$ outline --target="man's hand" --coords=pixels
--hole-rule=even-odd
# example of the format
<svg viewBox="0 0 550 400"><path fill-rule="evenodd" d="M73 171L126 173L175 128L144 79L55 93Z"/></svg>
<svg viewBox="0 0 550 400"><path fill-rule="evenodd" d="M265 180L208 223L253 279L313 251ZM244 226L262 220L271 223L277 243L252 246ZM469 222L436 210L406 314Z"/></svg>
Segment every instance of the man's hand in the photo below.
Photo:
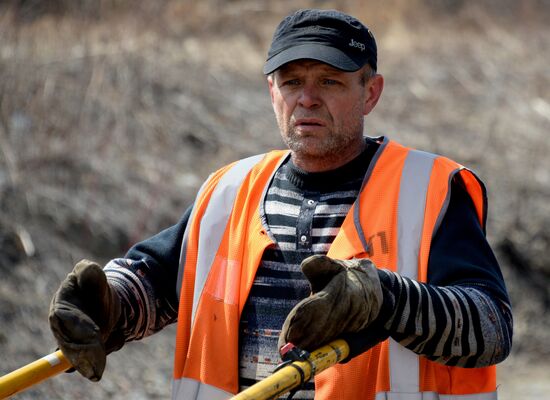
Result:
<svg viewBox="0 0 550 400"><path fill-rule="evenodd" d="M102 376L106 362L106 355L113 351L118 350L124 343L124 338L120 332L113 334L113 330L121 314L120 300L116 292L109 286L105 274L98 264L87 260L83 260L78 263L61 284L54 296L50 305L49 318L50 326L60 348L76 370L91 381L98 381Z"/></svg>
<svg viewBox="0 0 550 400"><path fill-rule="evenodd" d="M321 346L345 333L357 332L365 329L378 315L382 306L383 298L382 290L376 266L369 259L335 260L325 256L311 256L304 260L301 265L302 270L310 283L312 291L312 295L298 303L291 311L285 320L279 340L279 349L289 341L300 348L311 351Z"/></svg>

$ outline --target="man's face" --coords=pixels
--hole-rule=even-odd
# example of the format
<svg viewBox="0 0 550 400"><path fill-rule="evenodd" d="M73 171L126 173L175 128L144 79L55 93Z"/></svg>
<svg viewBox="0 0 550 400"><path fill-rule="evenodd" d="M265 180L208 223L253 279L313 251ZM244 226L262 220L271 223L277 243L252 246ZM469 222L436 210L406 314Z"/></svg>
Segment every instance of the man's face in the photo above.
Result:
<svg viewBox="0 0 550 400"><path fill-rule="evenodd" d="M363 71L345 72L323 63L310 60L299 60L285 65L276 71L268 79L272 101L278 124L284 141L291 151L293 159L297 166L307 171L313 172L334 169L348 162L360 153L364 147L363 130L363 117L374 107L382 89L383 79L379 74L366 82L362 81ZM373 80L378 81L373 86Z"/></svg>

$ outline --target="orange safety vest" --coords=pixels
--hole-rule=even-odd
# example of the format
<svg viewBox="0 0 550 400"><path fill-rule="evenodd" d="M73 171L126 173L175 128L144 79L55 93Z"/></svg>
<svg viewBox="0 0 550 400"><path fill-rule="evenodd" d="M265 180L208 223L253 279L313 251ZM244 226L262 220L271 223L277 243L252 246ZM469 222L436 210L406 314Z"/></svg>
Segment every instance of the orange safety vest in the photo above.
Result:
<svg viewBox="0 0 550 400"><path fill-rule="evenodd" d="M269 183L278 167L289 155L289 151L275 151L242 160L227 166L212 174L199 191L184 237L179 281L180 299L175 356L173 399L227 399L238 392L238 334L239 320L265 249L273 243L261 218L262 205ZM446 211L450 196L450 181L457 173L461 176L474 203L481 225L485 226L486 200L484 186L472 172L447 158L407 148L385 138L378 138L381 144L370 165L359 195L345 219L327 255L334 258L343 259L370 257L375 264L422 282L426 282L431 241ZM485 400L497 398L495 367L469 369L442 365L415 354L390 338L345 364L338 364L315 376L316 399L437 400Z"/></svg>

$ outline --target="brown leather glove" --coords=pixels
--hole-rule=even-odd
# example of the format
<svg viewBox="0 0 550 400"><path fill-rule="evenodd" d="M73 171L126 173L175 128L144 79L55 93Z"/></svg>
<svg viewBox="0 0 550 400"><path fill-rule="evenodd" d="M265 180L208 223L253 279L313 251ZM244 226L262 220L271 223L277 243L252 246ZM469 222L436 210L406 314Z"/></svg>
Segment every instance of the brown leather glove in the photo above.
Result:
<svg viewBox="0 0 550 400"><path fill-rule="evenodd" d="M121 332L113 332L121 314L121 307L120 300L116 292L109 286L105 274L99 265L87 260L83 260L78 263L61 284L50 303L49 318L50 326L60 348L75 369L87 378L93 381L98 381L102 376L106 362L106 355L113 351L118 350L124 343L124 338Z"/></svg>
<svg viewBox="0 0 550 400"><path fill-rule="evenodd" d="M311 351L346 333L362 331L369 326L379 314L383 301L383 295L379 277L376 267L369 259L337 260L324 256L311 256L304 260L301 265L302 270L311 285L312 295L298 303L291 311L285 320L279 339L279 348L289 342L302 349Z"/></svg>

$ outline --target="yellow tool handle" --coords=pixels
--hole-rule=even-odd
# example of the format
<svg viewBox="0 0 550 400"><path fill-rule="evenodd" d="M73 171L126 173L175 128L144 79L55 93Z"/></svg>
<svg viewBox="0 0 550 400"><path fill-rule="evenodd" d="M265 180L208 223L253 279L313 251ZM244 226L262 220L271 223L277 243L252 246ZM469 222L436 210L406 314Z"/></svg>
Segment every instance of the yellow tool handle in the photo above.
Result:
<svg viewBox="0 0 550 400"><path fill-rule="evenodd" d="M338 339L312 352L306 361L296 361L282 368L270 376L259 382L233 397L231 400L269 400L286 393L308 381L315 375L346 358L349 353L349 346L344 340ZM5 375L0 378L0 399L5 399L45 380L69 369L71 365L62 352L58 350ZM300 371L304 373L302 377Z"/></svg>
<svg viewBox="0 0 550 400"><path fill-rule="evenodd" d="M71 368L71 365L60 350L58 350L5 375L0 378L0 399L4 399L22 391L42 381Z"/></svg>
<svg viewBox="0 0 550 400"><path fill-rule="evenodd" d="M302 378L299 370L303 371L304 376L303 382L309 381L313 376L337 363L347 357L349 353L349 347L346 341L338 339L312 352L307 361L296 361L282 368L263 380L257 383L231 398L231 400L266 400L275 398L299 386L302 382Z"/></svg>

